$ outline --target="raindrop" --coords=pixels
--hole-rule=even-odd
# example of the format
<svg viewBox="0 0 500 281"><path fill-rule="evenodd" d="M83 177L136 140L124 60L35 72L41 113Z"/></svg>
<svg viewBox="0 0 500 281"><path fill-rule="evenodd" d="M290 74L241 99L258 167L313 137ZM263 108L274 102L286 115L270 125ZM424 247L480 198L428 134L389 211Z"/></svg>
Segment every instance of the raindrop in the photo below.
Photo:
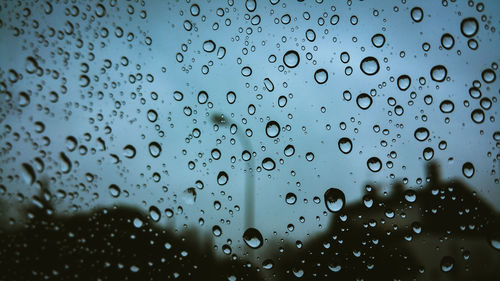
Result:
<svg viewBox="0 0 500 281"><path fill-rule="evenodd" d="M339 138L338 145L339 149L342 153L347 154L351 152L352 150L352 142L349 138L345 137L344 137L340 139Z"/></svg>
<svg viewBox="0 0 500 281"><path fill-rule="evenodd" d="M447 73L447 69L442 65L437 65L431 68L430 74L432 79L433 80L437 82L442 82L446 79Z"/></svg>
<svg viewBox="0 0 500 281"><path fill-rule="evenodd" d="M441 112L445 113L449 113L453 112L454 108L454 103L450 100L445 100L441 102L440 107Z"/></svg>
<svg viewBox="0 0 500 281"><path fill-rule="evenodd" d="M151 142L149 145L149 151L151 156L155 158L159 157L161 153L162 149L159 143L155 142Z"/></svg>
<svg viewBox="0 0 500 281"><path fill-rule="evenodd" d="M378 33L378 34L373 35L371 39L372 44L377 48L381 48L385 43L385 36L382 34Z"/></svg>
<svg viewBox="0 0 500 281"><path fill-rule="evenodd" d="M339 189L335 188L329 188L324 194L324 199L326 207L330 212L335 213L341 211L345 204L345 196L343 192Z"/></svg>
<svg viewBox="0 0 500 281"><path fill-rule="evenodd" d="M447 50L451 50L449 49L453 48L455 42L453 37L451 34L447 33L446 33L442 35L441 39L441 43L442 47L446 49Z"/></svg>
<svg viewBox="0 0 500 281"><path fill-rule="evenodd" d="M327 82L328 78L328 74L326 70L324 69L318 69L314 74L314 78L317 83L319 84L323 84Z"/></svg>
<svg viewBox="0 0 500 281"><path fill-rule="evenodd" d="M23 178L27 184L31 185L35 182L36 178L36 174L35 171L31 165L27 163L22 163Z"/></svg>
<svg viewBox="0 0 500 281"><path fill-rule="evenodd" d="M269 121L266 126L265 132L266 130L266 135L271 138L274 138L278 136L280 132L280 125L275 121Z"/></svg>
<svg viewBox="0 0 500 281"><path fill-rule="evenodd" d="M397 80L397 84L398 88L402 91L405 91L410 87L411 83L411 78L407 75L400 75Z"/></svg>
<svg viewBox="0 0 500 281"><path fill-rule="evenodd" d="M367 75L374 75L379 71L380 67L377 59L373 57L370 56L363 59L360 64L360 67L363 73Z"/></svg>
<svg viewBox="0 0 500 281"><path fill-rule="evenodd" d="M471 37L475 35L478 31L479 27L479 25L476 19L472 17L467 18L463 19L460 26L462 34L466 37Z"/></svg>
<svg viewBox="0 0 500 281"><path fill-rule="evenodd" d="M479 124L484 122L485 116L483 110L480 109L476 109L472 111L471 116L472 120L476 123Z"/></svg>
<svg viewBox="0 0 500 281"><path fill-rule="evenodd" d="M289 193L287 193L285 199L287 204L291 205L295 204L297 199L295 194L291 192Z"/></svg>
<svg viewBox="0 0 500 281"><path fill-rule="evenodd" d="M372 103L372 99L369 95L365 93L361 93L361 94L357 96L356 100L358 107L364 110L368 109L371 105Z"/></svg>
<svg viewBox="0 0 500 281"><path fill-rule="evenodd" d="M253 228L249 228L244 232L243 237L243 239L246 245L253 249L257 249L261 247L263 244L263 239L262 235L257 229Z"/></svg>
<svg viewBox="0 0 500 281"><path fill-rule="evenodd" d="M111 184L110 186L109 184L108 190L111 196L115 198L119 197L120 193L121 193L121 189L116 185L115 184Z"/></svg>
<svg viewBox="0 0 500 281"><path fill-rule="evenodd" d="M283 62L286 66L290 68L294 68L299 64L300 60L299 54L294 50L288 50L283 57Z"/></svg>
<svg viewBox="0 0 500 281"><path fill-rule="evenodd" d="M426 147L423 151L423 156L424 160L429 161L433 158L434 154L434 150L432 148L428 147Z"/></svg>
<svg viewBox="0 0 500 281"><path fill-rule="evenodd" d="M284 150L284 154L285 156L290 157L295 153L295 149L293 145L287 145Z"/></svg>
<svg viewBox="0 0 500 281"><path fill-rule="evenodd" d="M147 111L147 117L150 122L154 122L156 121L158 116L156 111L151 109Z"/></svg>
<svg viewBox="0 0 500 281"><path fill-rule="evenodd" d="M415 139L422 142L426 140L427 140L430 134L427 128L423 127L422 127L415 129L414 135Z"/></svg>
<svg viewBox="0 0 500 281"><path fill-rule="evenodd" d="M256 11L255 10L257 6L256 0L246 0L245 5L246 9L250 12Z"/></svg>
<svg viewBox="0 0 500 281"><path fill-rule="evenodd" d="M59 155L59 157L61 161L61 171L64 173L68 173L71 171L72 165L70 160L66 155L64 152L60 152Z"/></svg>
<svg viewBox="0 0 500 281"><path fill-rule="evenodd" d="M311 42L313 42L315 40L316 36L315 32L313 31L315 30L309 29L308 29L305 34L306 35L306 39Z"/></svg>
<svg viewBox="0 0 500 281"><path fill-rule="evenodd" d="M453 258L449 256L446 256L442 258L440 263L441 269L444 272L449 272L453 269L454 265L454 261L455 262Z"/></svg>
<svg viewBox="0 0 500 281"><path fill-rule="evenodd" d="M274 161L274 160L270 159L272 158L267 157L265 158L264 158L262 162L262 166L265 170L270 171L274 169L276 165Z"/></svg>
<svg viewBox="0 0 500 281"><path fill-rule="evenodd" d="M272 81L268 78L265 78L264 81L264 85L266 89L270 92L274 91L274 85Z"/></svg>
<svg viewBox="0 0 500 281"><path fill-rule="evenodd" d="M491 69L485 69L482 73L481 75L484 82L489 84L494 82L496 80L496 76L495 72Z"/></svg>
<svg viewBox="0 0 500 281"><path fill-rule="evenodd" d="M217 179L217 183L222 186L226 184L228 181L228 176L226 172L222 171L221 170L218 174Z"/></svg>
<svg viewBox="0 0 500 281"><path fill-rule="evenodd" d="M210 53L214 51L216 47L216 45L212 40L208 40L203 43L203 50L206 52Z"/></svg>
<svg viewBox="0 0 500 281"><path fill-rule="evenodd" d="M416 22L421 22L423 18L423 12L422 8L418 7L415 7L411 9L411 18Z"/></svg>
<svg viewBox="0 0 500 281"><path fill-rule="evenodd" d="M149 215L151 219L155 222L158 222L161 218L161 213L159 209L155 206L151 206L149 209Z"/></svg>
<svg viewBox="0 0 500 281"><path fill-rule="evenodd" d="M474 176L475 170L475 169L472 163L470 162L465 162L462 167L462 171L463 175L467 178L470 178Z"/></svg>
<svg viewBox="0 0 500 281"><path fill-rule="evenodd" d="M496 234L491 235L488 240L489 240L490 245L496 250L500 251L500 233L496 233Z"/></svg>
<svg viewBox="0 0 500 281"><path fill-rule="evenodd" d="M372 172L376 172L380 171L382 167L382 163L380 159L376 157L372 157L367 160L367 165L368 169Z"/></svg>

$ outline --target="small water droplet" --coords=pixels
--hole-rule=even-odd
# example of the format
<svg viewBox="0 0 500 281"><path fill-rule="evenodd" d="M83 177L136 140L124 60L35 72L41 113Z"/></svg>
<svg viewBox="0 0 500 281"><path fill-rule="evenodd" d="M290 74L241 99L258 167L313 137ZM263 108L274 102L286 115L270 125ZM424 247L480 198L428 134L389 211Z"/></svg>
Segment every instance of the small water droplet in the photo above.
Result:
<svg viewBox="0 0 500 281"><path fill-rule="evenodd" d="M339 189L335 188L329 188L324 194L324 199L326 207L330 212L334 213L338 212L343 209L343 208L345 204L345 196L343 192Z"/></svg>

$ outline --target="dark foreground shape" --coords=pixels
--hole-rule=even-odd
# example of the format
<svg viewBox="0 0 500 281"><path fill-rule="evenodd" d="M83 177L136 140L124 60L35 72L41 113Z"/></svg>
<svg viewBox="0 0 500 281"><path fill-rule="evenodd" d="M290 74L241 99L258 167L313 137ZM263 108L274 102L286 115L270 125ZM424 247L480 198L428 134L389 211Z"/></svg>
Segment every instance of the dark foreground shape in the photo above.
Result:
<svg viewBox="0 0 500 281"><path fill-rule="evenodd" d="M428 168L429 181L421 188L409 191L399 184L394 185L393 192L385 196L377 193L375 185L369 188L361 202L347 206L338 214L332 217L329 229L304 242L304 246L300 249L289 243L281 254L277 249L270 249L270 254L259 261L270 258L275 266L271 269L259 268L261 264L253 265L239 257L216 258L213 252L213 242L208 238L200 238L197 233L188 230L178 233L151 223L141 211L127 206L121 206L95 210L90 213L67 216L52 214L50 201L39 200L39 204L26 210L29 222L15 229L0 228L0 280L248 280L294 280L435 280L495 280L500 274L500 251L492 246L492 239L498 239L500 231L498 213L462 182L457 180L443 181L439 177L437 165Z"/></svg>

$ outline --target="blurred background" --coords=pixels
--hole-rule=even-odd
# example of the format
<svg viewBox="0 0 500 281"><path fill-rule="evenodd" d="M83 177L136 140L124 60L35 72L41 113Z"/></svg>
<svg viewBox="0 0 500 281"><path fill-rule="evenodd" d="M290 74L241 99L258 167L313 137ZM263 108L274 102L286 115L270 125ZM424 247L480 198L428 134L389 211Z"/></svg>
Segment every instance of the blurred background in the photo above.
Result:
<svg viewBox="0 0 500 281"><path fill-rule="evenodd" d="M500 195L498 169L500 134L498 123L498 68L500 41L498 29L500 5L497 1L321 1L107 1L0 1L0 190L2 235L10 235L36 224L53 234L48 226L32 220L59 222L74 218L127 207L130 212L112 214L111 218L129 217L134 229L166 231L174 236L195 233L192 243L200 243L214 257L235 261L246 260L262 278L273 280L285 276L320 278L294 264L331 266L329 272L336 272L332 257L344 261L345 278L355 280L358 264L342 255L378 256L360 249L366 229L377 228L386 248L399 249L399 241L413 242L406 234L388 235L414 229L417 221L429 223L426 248L414 256L390 254L396 264L407 260L413 269L394 272L401 279L456 279L464 272L496 274L492 264L499 260L500 239L498 221ZM322 241L337 231L354 234L334 250ZM309 257L328 256L328 262L311 262L294 251L310 252ZM471 260L484 267L468 267L463 256L467 249ZM367 271L366 279L370 279L370 261L358 265ZM13 240L2 247L24 242ZM447 238L458 242L448 247Z"/></svg>

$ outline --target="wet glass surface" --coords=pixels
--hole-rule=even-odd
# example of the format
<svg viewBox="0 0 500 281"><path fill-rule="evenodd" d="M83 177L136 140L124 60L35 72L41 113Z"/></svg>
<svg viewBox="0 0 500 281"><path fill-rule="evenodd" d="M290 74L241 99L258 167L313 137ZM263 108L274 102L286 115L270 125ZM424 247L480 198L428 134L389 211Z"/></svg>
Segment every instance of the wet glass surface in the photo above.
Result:
<svg viewBox="0 0 500 281"><path fill-rule="evenodd" d="M493 280L500 275L500 191L498 171L500 128L497 122L500 85L497 79L500 46L499 25L500 2L494 1L283 1L121 1L0 1L0 279L17 280L67 279L88 280L147 280L170 279L193 280Z"/></svg>

